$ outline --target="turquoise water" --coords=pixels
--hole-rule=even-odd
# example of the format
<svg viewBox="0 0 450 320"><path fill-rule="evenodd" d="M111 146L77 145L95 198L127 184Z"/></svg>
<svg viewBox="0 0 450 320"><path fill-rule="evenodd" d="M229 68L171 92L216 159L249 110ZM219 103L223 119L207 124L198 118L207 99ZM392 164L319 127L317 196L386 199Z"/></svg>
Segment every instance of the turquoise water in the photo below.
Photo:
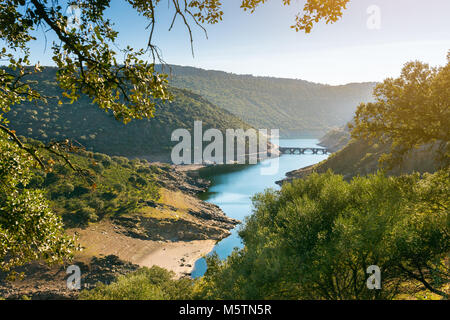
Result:
<svg viewBox="0 0 450 320"><path fill-rule="evenodd" d="M202 199L211 203L218 205L225 213L229 217L243 221L246 216L252 213L252 208L251 197L256 193L261 192L268 188L279 189L275 182L284 178L287 172L317 163L327 158L329 155L318 155L307 154L303 155L283 155L277 159L269 159L255 165L249 165L231 172L222 172L205 177L211 180L212 184L207 193L202 196ZM213 252L217 253L221 259L225 259L233 250L235 247L242 248L243 244L238 234L239 224L232 232L230 236L222 240L214 247ZM318 147L318 140L314 139L280 139L279 144L282 147ZM196 261L194 269L191 275L194 279L201 276L206 272L206 263L204 259L200 259ZM278 170L273 175L265 175L261 174L261 169L270 167L274 161L278 161Z"/></svg>

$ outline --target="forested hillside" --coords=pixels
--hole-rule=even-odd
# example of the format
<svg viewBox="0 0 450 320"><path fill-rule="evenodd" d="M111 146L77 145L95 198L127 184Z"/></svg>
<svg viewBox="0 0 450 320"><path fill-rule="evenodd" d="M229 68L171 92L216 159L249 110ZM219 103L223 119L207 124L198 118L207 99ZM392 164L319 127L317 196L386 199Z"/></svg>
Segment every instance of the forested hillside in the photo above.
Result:
<svg viewBox="0 0 450 320"><path fill-rule="evenodd" d="M11 128L21 135L47 142L51 140L73 139L77 141L88 149L112 155L139 156L165 152L169 151L176 142L170 141L172 131L178 128L185 128L192 131L195 119L203 121L204 130L211 127L223 130L230 128L248 128L248 125L227 111L217 107L202 97L187 90L172 88L173 102L158 103L155 112L155 117L149 120L135 120L125 125L115 120L112 114L104 112L90 102L89 98L83 97L72 104L63 99L63 104L59 105L57 99L49 99L47 104L40 103L36 105L30 103L14 106L8 114ZM39 88L48 96L61 96L61 92L55 81L56 68L46 67L43 72L29 77L30 81L36 81Z"/></svg>
<svg viewBox="0 0 450 320"><path fill-rule="evenodd" d="M170 81L176 87L188 89L203 96L218 106L231 112L248 123L259 128L280 128L282 136L294 137L308 134L319 135L323 134L333 127L341 126L350 121L359 103L370 101L375 83L355 83L338 86L323 85L302 80L286 79L267 77L256 77L249 75L240 75L218 71L205 70L191 67L176 66L164 67L164 72L171 73Z"/></svg>
<svg viewBox="0 0 450 320"><path fill-rule="evenodd" d="M378 144L371 144L370 142L362 140L351 140L344 148L333 154L326 160L314 165L289 172L286 174L287 178L281 182L289 182L298 178L303 178L309 175L313 172L324 173L331 169L334 173L343 175L347 179L360 175L374 174L383 167L378 160L390 149L390 145ZM416 150L411 151L405 158L402 164L387 170L387 174L394 175L408 174L415 172L425 173L426 172L435 172L439 167L438 163L433 159L436 155L436 146L432 146L428 145Z"/></svg>
<svg viewBox="0 0 450 320"><path fill-rule="evenodd" d="M382 165L379 160L391 148L390 144L375 143L362 139L352 139L348 127L347 126L333 129L326 133L320 140L320 144L330 150L333 154L325 160L317 164L296 170L287 173L287 178L277 183L289 182L298 178L304 178L314 172L324 173L331 169L335 174L340 174L349 179L358 175L362 175L373 174L382 169ZM437 150L437 146L429 145L425 145L406 154L402 163L387 170L388 174L394 175L407 174L415 172L434 172L439 168L439 164L435 160Z"/></svg>
<svg viewBox="0 0 450 320"><path fill-rule="evenodd" d="M349 141L351 137L349 131L348 126L346 126L339 128L335 128L326 133L320 140L319 145L326 147L326 148L332 152L335 152L343 148Z"/></svg>

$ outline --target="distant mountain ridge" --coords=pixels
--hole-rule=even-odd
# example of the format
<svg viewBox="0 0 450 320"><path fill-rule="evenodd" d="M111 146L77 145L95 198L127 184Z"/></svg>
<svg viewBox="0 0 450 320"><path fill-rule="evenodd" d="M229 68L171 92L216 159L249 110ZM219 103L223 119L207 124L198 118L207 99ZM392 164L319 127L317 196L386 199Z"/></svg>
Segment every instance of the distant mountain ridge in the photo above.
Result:
<svg viewBox="0 0 450 320"><path fill-rule="evenodd" d="M342 126L351 120L358 105L362 102L372 101L372 92L376 82L357 83L335 86L321 84L300 80L269 77L257 77L250 75L239 75L222 71L206 70L193 67L170 65L163 68L159 65L158 70L162 70L170 75L171 84L179 88L188 89L204 97L216 105L229 111L252 126L259 128L279 128L283 137L299 137L307 135L320 136L327 132L332 128Z"/></svg>

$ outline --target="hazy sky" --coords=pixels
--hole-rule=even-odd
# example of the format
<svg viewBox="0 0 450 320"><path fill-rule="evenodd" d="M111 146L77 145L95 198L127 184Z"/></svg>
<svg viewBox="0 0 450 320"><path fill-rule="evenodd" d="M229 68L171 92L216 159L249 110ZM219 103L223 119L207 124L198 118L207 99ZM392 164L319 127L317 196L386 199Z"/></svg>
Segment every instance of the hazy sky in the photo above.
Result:
<svg viewBox="0 0 450 320"><path fill-rule="evenodd" d="M297 33L290 28L294 21L295 14L303 7L304 0L293 0L291 6L284 7L281 0L270 0L251 14L239 8L240 0L224 0L224 20L217 25L207 26L209 39L207 40L200 29L194 27L194 43L195 57L192 56L187 31L179 18L173 31L168 32L171 19L166 0L162 0L159 10L159 18L155 42L162 50L166 62L171 64L186 65L237 73L302 79L321 83L338 84L367 81L379 81L389 76L397 76L403 64L411 60L421 60L434 65L443 65L446 61L446 54L450 47L450 0L352 0L342 19L333 25L320 24L316 26L310 34ZM146 22L142 17L138 17L125 1L113 0L113 5L108 11L108 15L115 23L120 34L119 40L122 45L129 44L135 47L145 47L149 30L145 30ZM43 41L39 41L33 44L33 58L45 65L51 64L51 50L45 48ZM374 5L380 9L380 29L368 29L367 22L372 15L367 13L368 8Z"/></svg>

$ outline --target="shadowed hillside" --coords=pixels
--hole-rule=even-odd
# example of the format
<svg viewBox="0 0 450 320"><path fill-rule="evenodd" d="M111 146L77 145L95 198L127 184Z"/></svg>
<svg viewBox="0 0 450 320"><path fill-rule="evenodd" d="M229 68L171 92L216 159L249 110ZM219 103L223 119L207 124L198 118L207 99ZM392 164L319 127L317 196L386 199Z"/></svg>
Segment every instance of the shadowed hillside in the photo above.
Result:
<svg viewBox="0 0 450 320"><path fill-rule="evenodd" d="M222 131L229 128L247 128L251 127L227 111L217 107L202 97L187 90L172 88L171 91L174 98L172 102L158 103L153 118L149 120L134 120L126 125L114 119L111 113L106 113L91 103L90 98L82 97L72 104L66 103L58 106L57 99L50 99L48 104L28 104L13 106L8 115L10 126L18 134L40 140L44 142L69 138L77 141L88 149L112 155L143 156L169 152L176 142L171 142L171 133L178 128L186 128L192 132L195 120L203 120L203 129L216 128ZM55 81L56 68L46 67L42 73L34 75L28 79L38 82L38 88L48 96L61 96L61 92Z"/></svg>
<svg viewBox="0 0 450 320"><path fill-rule="evenodd" d="M300 178L304 178L313 172L324 173L331 169L334 173L343 175L346 180L358 175L365 175L375 173L382 168L379 162L380 157L389 150L389 146L380 144L371 144L363 140L358 140L352 139L341 149L333 154L327 159L317 164L286 173L287 178L276 183L290 182L294 179ZM386 171L390 175L395 175L408 174L414 172L435 172L440 167L434 159L436 155L436 149L429 146L424 146L419 149L410 152L405 158L402 164ZM342 140L348 140L348 133L341 131L340 135L334 132L335 136L340 136ZM331 141L330 137L334 134L331 132L326 140ZM328 148L329 144L322 142L321 144Z"/></svg>

